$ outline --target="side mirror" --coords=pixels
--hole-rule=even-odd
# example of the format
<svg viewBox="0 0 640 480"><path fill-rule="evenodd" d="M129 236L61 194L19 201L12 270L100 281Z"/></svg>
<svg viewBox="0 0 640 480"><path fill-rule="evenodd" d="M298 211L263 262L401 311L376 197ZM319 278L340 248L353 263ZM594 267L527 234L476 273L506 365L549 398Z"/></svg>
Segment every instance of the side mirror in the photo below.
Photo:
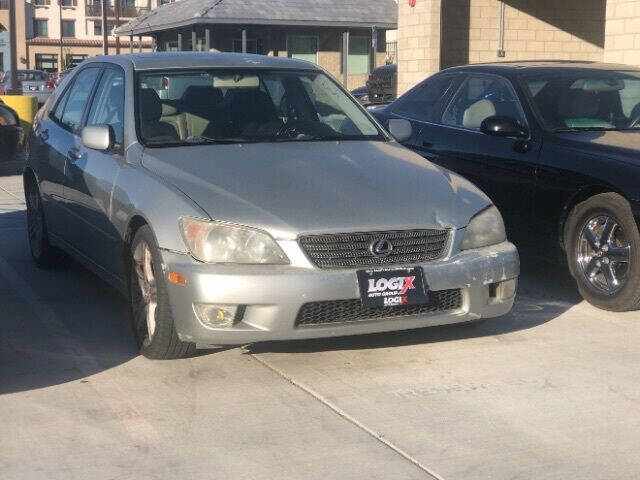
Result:
<svg viewBox="0 0 640 480"><path fill-rule="evenodd" d="M90 149L101 151L108 151L114 146L114 134L111 126L107 125L91 125L83 128L82 133L82 141L84 146Z"/></svg>
<svg viewBox="0 0 640 480"><path fill-rule="evenodd" d="M410 139L412 135L412 128L411 124L408 120L402 119L392 119L388 121L388 131L397 141L401 143L406 141Z"/></svg>
<svg viewBox="0 0 640 480"><path fill-rule="evenodd" d="M529 138L529 132L521 123L521 122L513 118L504 116L492 116L487 118L481 123L480 130L484 133L488 135L503 137L511 137L521 139Z"/></svg>

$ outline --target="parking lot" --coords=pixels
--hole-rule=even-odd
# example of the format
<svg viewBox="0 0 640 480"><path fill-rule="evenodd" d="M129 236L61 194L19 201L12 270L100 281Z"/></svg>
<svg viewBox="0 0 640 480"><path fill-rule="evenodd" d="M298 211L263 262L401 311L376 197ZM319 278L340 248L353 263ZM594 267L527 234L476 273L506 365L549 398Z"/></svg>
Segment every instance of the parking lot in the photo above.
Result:
<svg viewBox="0 0 640 480"><path fill-rule="evenodd" d="M19 163L0 165L0 477L10 479L298 479L534 479L636 479L640 470L640 314L602 312L582 302L562 268L524 262L517 303L511 314L474 327L444 327L350 338L262 344L205 352L183 361L153 362L137 355L124 300L106 284L74 263L55 271L37 271L29 258Z"/></svg>

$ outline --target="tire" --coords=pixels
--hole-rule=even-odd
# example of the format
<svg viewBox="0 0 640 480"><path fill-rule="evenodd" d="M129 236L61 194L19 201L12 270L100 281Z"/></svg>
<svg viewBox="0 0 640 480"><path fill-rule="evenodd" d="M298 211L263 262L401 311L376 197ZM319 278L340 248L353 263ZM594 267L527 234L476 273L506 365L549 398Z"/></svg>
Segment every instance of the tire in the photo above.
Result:
<svg viewBox="0 0 640 480"><path fill-rule="evenodd" d="M50 244L41 196L38 187L32 178L26 182L25 194L27 207L27 215L28 235L30 251L33 260L38 268L49 268L57 266L61 263L61 252Z"/></svg>
<svg viewBox="0 0 640 480"><path fill-rule="evenodd" d="M628 311L640 308L640 234L629 204L622 196L614 193L606 193L596 195L576 205L568 217L565 227L565 246L569 268L583 298L593 305L602 309L612 311Z"/></svg>
<svg viewBox="0 0 640 480"><path fill-rule="evenodd" d="M160 254L153 234L149 226L145 225L137 230L130 249L129 300L132 322L135 335L141 354L150 359L177 359L191 355L195 350L195 344L181 341L177 335L165 282Z"/></svg>

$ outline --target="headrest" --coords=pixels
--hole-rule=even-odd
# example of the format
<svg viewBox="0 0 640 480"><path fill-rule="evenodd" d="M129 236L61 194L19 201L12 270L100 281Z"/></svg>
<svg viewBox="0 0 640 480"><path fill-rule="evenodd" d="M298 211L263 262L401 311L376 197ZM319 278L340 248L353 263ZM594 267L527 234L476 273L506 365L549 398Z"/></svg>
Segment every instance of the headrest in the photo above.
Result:
<svg viewBox="0 0 640 480"><path fill-rule="evenodd" d="M598 113L600 105L600 99L598 94L593 91L587 91L580 89L569 89L568 93L561 97L558 106L558 112L562 118L568 119L577 118L588 118L595 117Z"/></svg>
<svg viewBox="0 0 640 480"><path fill-rule="evenodd" d="M462 124L465 128L479 128L484 120L489 117L496 115L496 110L493 102L487 99L481 99L472 104L464 111Z"/></svg>
<svg viewBox="0 0 640 480"><path fill-rule="evenodd" d="M162 117L168 116L175 115L178 113L177 108L171 105L164 103L162 103Z"/></svg>
<svg viewBox="0 0 640 480"><path fill-rule="evenodd" d="M141 120L147 122L155 122L159 121L162 115L162 104L156 90L149 88L144 88L140 90L139 104Z"/></svg>
<svg viewBox="0 0 640 480"><path fill-rule="evenodd" d="M223 94L221 90L212 86L202 85L193 85L186 88L181 100L183 103L195 105L212 106L216 105L222 102L223 98Z"/></svg>

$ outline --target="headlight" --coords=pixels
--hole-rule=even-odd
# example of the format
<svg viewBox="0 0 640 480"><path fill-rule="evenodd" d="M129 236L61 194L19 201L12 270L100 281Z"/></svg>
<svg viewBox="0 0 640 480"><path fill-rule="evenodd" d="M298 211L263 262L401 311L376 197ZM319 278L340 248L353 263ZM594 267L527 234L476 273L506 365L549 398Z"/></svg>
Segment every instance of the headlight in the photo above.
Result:
<svg viewBox="0 0 640 480"><path fill-rule="evenodd" d="M179 220L183 237L193 257L203 262L212 263L259 264L288 264L289 260L272 237L266 232L248 227L220 222L200 220L194 218L184 217Z"/></svg>
<svg viewBox="0 0 640 480"><path fill-rule="evenodd" d="M495 206L490 206L473 217L466 228L461 247L462 250L484 247L500 243L506 240L506 235L503 220L501 214Z"/></svg>

